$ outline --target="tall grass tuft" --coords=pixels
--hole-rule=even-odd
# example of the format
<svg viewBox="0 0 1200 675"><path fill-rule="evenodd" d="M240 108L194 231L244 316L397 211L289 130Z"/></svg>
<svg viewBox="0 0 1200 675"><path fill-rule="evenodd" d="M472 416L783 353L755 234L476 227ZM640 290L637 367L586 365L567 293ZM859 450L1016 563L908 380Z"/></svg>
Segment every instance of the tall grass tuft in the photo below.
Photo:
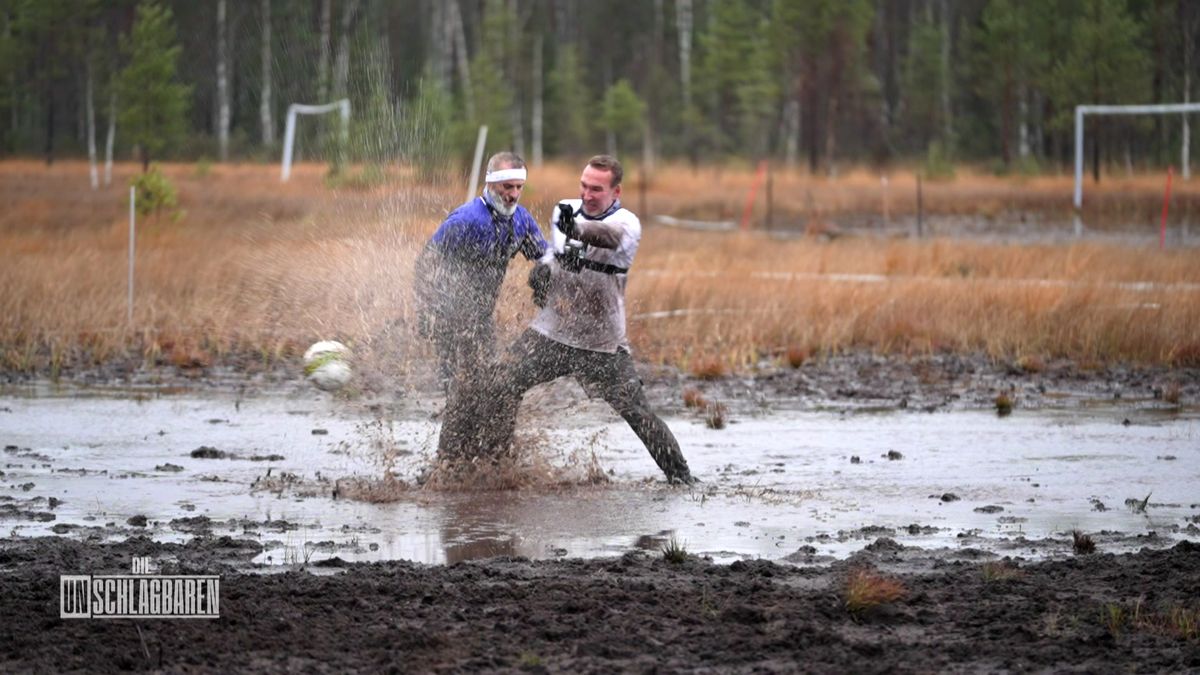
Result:
<svg viewBox="0 0 1200 675"><path fill-rule="evenodd" d="M899 581L881 575L873 570L861 568L850 572L845 582L843 593L844 604L847 610L853 614L860 614L874 607L900 600L907 594L907 590Z"/></svg>

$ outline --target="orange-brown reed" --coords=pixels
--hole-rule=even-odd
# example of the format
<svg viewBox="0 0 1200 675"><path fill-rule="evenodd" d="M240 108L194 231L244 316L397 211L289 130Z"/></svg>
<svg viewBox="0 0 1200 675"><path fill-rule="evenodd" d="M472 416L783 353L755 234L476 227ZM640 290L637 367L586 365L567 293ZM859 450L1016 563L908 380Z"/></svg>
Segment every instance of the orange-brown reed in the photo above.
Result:
<svg viewBox="0 0 1200 675"><path fill-rule="evenodd" d="M246 367L294 358L313 339L347 340L387 371L403 375L424 359L425 347L412 337L411 262L422 244L464 194L458 177L444 185L418 184L406 168L389 166L382 186L358 190L329 188L321 165L297 165L288 184L280 184L277 165L219 164L203 172L188 164L166 165L164 171L178 187L184 219L143 219L138 228L134 321L126 324L127 184L138 165L118 164L112 186L91 191L84 162L0 162L0 267L0 370L42 373L129 357L184 366L236 361ZM1032 364L1053 358L1200 365L1200 258L1195 249L1158 249L1084 240L1060 244L998 244L973 240L858 237L781 239L756 232L710 233L674 229L654 223L653 212L711 220L738 215L754 172L744 168L667 167L660 169L645 188L644 238L628 290L629 332L639 358L705 372L704 360L743 369L769 358L791 363L845 350L863 349L888 354L976 352ZM881 217L879 176L861 170L833 179L780 171L773 177L775 222L802 231L816 221L863 214ZM1070 192L1069 178L1004 179L960 174L960 179L928 185L925 208L931 213L1000 217L1009 210L1059 211ZM578 168L554 163L533 173L523 201L543 221L555 200L576 191ZM515 336L534 314L524 283L526 265L518 260L506 283L498 312L502 340ZM1088 187L1094 202L1129 203L1134 211L1158 192L1157 178L1143 177ZM894 173L888 214L911 213L912 206L896 187L912 174ZM637 172L630 171L624 187L624 203L637 211L643 202ZM1200 187L1184 186L1178 199L1195 201Z"/></svg>

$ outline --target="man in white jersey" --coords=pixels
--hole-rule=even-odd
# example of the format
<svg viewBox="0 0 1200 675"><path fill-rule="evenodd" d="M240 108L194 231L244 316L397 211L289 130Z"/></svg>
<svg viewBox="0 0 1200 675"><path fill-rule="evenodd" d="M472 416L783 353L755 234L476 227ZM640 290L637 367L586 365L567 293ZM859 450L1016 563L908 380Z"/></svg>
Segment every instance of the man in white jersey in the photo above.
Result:
<svg viewBox="0 0 1200 675"><path fill-rule="evenodd" d="M630 353L625 323L625 292L628 274L640 241L641 227L637 216L620 205L622 167L614 157L602 155L591 158L580 177L581 199L559 202L552 246L529 279L541 308L530 327L511 346L499 369L487 404L496 410L477 419L482 428L447 434L443 428L443 437L470 446L469 451L486 454L504 450L510 443L521 398L530 388L563 376L575 376L590 394L599 394L630 424L670 483L694 483L686 461L672 432L650 409Z"/></svg>

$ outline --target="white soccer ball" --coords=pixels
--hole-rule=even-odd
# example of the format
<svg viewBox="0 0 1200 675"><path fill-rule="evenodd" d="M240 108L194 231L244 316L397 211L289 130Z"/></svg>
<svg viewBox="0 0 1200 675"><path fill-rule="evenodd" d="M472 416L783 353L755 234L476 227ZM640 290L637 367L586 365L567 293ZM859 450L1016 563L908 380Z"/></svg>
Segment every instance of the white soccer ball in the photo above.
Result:
<svg viewBox="0 0 1200 675"><path fill-rule="evenodd" d="M351 352L349 348L337 341L319 341L311 346L304 354L304 371L307 379L320 389L327 391L335 391L345 386L350 380L353 374L350 364Z"/></svg>

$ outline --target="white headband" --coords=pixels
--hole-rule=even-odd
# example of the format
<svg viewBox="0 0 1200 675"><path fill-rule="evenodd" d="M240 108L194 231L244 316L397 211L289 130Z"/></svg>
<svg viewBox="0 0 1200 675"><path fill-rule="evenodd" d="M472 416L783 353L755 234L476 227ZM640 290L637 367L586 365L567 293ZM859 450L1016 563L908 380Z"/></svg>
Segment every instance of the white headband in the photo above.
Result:
<svg viewBox="0 0 1200 675"><path fill-rule="evenodd" d="M511 168L487 172L485 178L485 183L495 183L516 180L526 180L527 176L527 172L525 168Z"/></svg>

